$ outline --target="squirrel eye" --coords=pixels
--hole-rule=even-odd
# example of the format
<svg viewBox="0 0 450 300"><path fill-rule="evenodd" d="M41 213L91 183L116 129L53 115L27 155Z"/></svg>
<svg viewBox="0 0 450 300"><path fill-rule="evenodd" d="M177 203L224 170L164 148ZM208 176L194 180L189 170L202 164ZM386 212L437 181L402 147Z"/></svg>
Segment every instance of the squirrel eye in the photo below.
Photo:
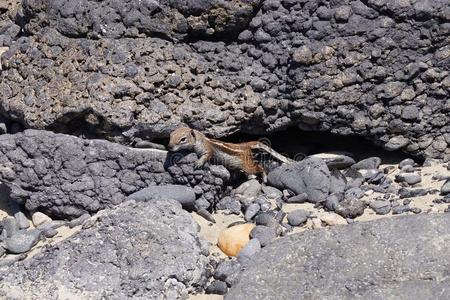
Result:
<svg viewBox="0 0 450 300"><path fill-rule="evenodd" d="M185 143L187 139L185 138L187 137L184 137L180 139L180 143Z"/></svg>

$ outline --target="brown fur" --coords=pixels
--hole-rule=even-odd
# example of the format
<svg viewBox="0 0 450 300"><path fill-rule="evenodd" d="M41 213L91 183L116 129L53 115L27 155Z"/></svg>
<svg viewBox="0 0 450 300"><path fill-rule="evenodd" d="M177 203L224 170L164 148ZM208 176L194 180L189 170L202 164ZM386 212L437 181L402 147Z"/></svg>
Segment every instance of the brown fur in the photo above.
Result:
<svg viewBox="0 0 450 300"><path fill-rule="evenodd" d="M205 162L212 160L216 163L221 164L228 169L241 171L248 175L261 175L265 180L265 171L263 167L253 160L252 148L256 146L260 142L248 142L235 144L233 143L228 143L206 137L204 134L196 130L185 127L177 129L171 133L168 148L172 151L176 151L184 149L195 152L200 157L196 164L199 167L203 166Z"/></svg>

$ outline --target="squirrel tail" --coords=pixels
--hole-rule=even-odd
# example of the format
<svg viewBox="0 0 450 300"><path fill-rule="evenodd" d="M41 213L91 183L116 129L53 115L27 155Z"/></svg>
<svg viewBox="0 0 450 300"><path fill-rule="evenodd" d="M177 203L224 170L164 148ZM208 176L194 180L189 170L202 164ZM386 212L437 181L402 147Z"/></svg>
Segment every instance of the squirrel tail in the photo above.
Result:
<svg viewBox="0 0 450 300"><path fill-rule="evenodd" d="M263 151L267 153L282 163L286 164L294 162L295 161L277 152L270 147L260 142L258 142L251 146L252 151L253 150L259 150Z"/></svg>

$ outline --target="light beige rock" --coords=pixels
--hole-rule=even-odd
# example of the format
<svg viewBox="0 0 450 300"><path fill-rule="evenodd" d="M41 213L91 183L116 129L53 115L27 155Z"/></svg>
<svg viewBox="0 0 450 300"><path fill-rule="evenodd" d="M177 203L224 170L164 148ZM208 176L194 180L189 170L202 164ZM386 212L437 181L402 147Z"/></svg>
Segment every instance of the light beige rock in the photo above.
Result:
<svg viewBox="0 0 450 300"><path fill-rule="evenodd" d="M251 231L255 226L254 224L247 223L245 224L241 224L222 230L219 235L217 244L220 249L224 253L229 256L236 256L243 247L248 243L249 239L249 235Z"/></svg>
<svg viewBox="0 0 450 300"><path fill-rule="evenodd" d="M312 228L315 229L321 228L323 227L322 225L322 221L318 218L313 218L311 219L312 223Z"/></svg>
<svg viewBox="0 0 450 300"><path fill-rule="evenodd" d="M324 213L320 215L319 216L320 220L326 224L330 226L341 225L346 225L347 223L347 221L341 216L337 214L333 213Z"/></svg>
<svg viewBox="0 0 450 300"><path fill-rule="evenodd" d="M41 212L34 212L32 216L32 221L35 227L40 226L40 225L52 222L52 219L43 213Z"/></svg>

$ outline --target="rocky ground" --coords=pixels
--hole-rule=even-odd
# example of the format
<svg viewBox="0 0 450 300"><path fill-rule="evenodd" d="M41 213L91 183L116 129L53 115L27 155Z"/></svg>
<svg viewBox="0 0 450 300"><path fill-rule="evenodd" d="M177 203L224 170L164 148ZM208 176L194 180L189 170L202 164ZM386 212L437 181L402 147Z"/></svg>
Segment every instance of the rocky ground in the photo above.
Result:
<svg viewBox="0 0 450 300"><path fill-rule="evenodd" d="M39 152L48 147L45 137L52 136L52 146L60 139L67 145L78 144L82 153L100 153L107 148L110 154L117 146L121 155L109 155L120 161L122 155L132 158L135 154L146 155L156 152L129 148L102 141L85 141L68 136L36 131L26 131L15 135L3 136L4 141L15 141L5 154L11 162L12 154L26 145L41 144L37 147L27 147L30 155L13 169L17 176L6 177L2 189L2 254L1 263L3 284L0 288L4 295L14 298L23 295L31 299L38 297L26 282L31 281L50 298L79 295L92 300L102 296L113 298L149 296L161 293L173 297L200 299L210 295L224 295L231 287L231 300L245 294L243 286L253 285L245 281L254 274L247 271L267 248L275 247L289 236L302 239L303 234L317 232L317 240L323 239L331 234L336 239L360 240L358 229L344 229L368 222L364 230L378 233L377 224L370 221L382 218L394 219L400 216L414 223L414 215L419 215L433 223L433 216L450 211L450 165L434 160L428 160L419 164L409 157L393 164L384 164L382 160L391 161L389 157L370 157L357 161L350 155L325 153L310 156L300 161L276 168L268 174L267 184L253 178L234 187L226 169L208 165L202 170L189 169L195 160L176 159L166 169L162 168L160 178L172 178L167 181L149 182L150 188L118 189L119 201L105 204L93 211L86 211L70 215L58 214L61 210L45 210L46 205L31 207L27 201L19 203L11 187L18 186L30 190L21 174L30 174L28 166L36 166L37 156L49 167L48 159ZM208 202L193 186L177 184L169 171L172 167L185 169L187 181L191 177L190 172L229 180L220 182L228 186ZM74 178L61 175L74 169L74 164L63 165L57 172L51 167L43 176L38 173L32 192L46 191L47 182L53 182L53 186L79 186ZM89 167L91 155L82 156L78 164L86 163L82 182L99 181L105 173ZM100 197L95 193L85 193L92 199L72 197L71 204L81 209L84 205ZM152 156L154 162L165 162L173 156L159 149L156 156ZM135 270L134 266L147 263L153 268L151 273ZM53 150L53 158L68 152L58 147ZM11 170L5 163L2 170L3 177ZM109 273L117 274L116 278L101 279ZM263 291L260 297L264 298L277 288L270 288L268 294ZM53 203L51 198L38 197L46 203ZM290 264L283 259L276 263L281 266ZM106 166L113 166L108 160L99 160ZM384 263L387 258L378 253L378 259ZM180 204L186 209L192 211L190 215L182 211ZM79 271L71 269L68 265L79 265ZM148 161L136 164L144 169ZM140 257L135 255L136 247L141 251ZM34 142L23 143L26 136ZM377 293L383 293L384 288L381 284ZM111 172L108 178L120 177ZM169 267L166 260L170 260L174 268ZM68 195L78 195L72 189ZM84 267L84 255L89 263ZM209 203L203 207L195 203ZM60 220L61 216L72 220ZM403 239L397 242L403 247ZM127 268L135 272L131 276ZM144 283L152 287L143 288Z"/></svg>
<svg viewBox="0 0 450 300"><path fill-rule="evenodd" d="M149 299L153 298L184 299L312 298L448 298L448 214L450 207L450 7L447 0L414 1L380 0L278 0L186 1L0 0L0 296L9 299ZM217 164L196 168L196 153L168 153L164 146L171 131L182 124L202 131L211 137L242 141L260 139L296 161L286 165L263 161L269 169L267 182L238 175ZM364 149L362 140L371 142Z"/></svg>

